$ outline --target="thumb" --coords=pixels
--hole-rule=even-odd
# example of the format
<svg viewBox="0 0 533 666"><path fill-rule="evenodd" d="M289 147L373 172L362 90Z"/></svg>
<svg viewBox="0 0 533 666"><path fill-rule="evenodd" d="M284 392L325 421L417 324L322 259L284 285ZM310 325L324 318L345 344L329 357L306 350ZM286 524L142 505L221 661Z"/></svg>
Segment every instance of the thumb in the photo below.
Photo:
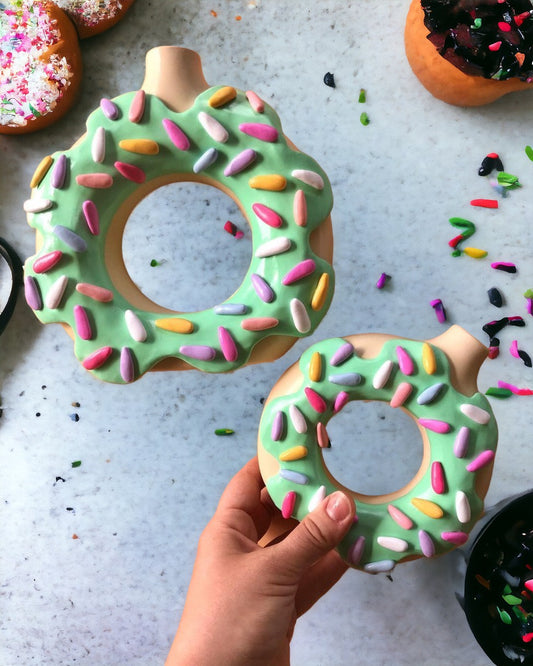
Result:
<svg viewBox="0 0 533 666"><path fill-rule="evenodd" d="M285 568L299 576L319 559L338 545L352 525L355 514L355 506L353 500L343 492L337 491L328 496L289 533L284 540L277 545L276 549Z"/></svg>

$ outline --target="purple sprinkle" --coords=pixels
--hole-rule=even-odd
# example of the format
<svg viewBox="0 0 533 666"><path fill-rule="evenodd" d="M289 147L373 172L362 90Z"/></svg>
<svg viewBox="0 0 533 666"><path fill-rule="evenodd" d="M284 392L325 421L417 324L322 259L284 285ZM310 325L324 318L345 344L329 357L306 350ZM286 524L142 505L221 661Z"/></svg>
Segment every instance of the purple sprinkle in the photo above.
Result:
<svg viewBox="0 0 533 666"><path fill-rule="evenodd" d="M80 236L68 228L62 225L56 225L53 229L54 234L74 251L79 253L87 251L87 245L84 239Z"/></svg>
<svg viewBox="0 0 533 666"><path fill-rule="evenodd" d="M273 302L275 296L274 292L268 283L259 275L255 273L251 275L251 281L255 291L261 300L267 303Z"/></svg>
<svg viewBox="0 0 533 666"><path fill-rule="evenodd" d="M113 102L107 98L101 98L100 105L101 109L105 116L111 120L117 120L119 114L119 110L117 106Z"/></svg>
<svg viewBox="0 0 533 666"><path fill-rule="evenodd" d="M430 302L430 304L434 309L439 323L444 323L446 320L446 313L443 305L441 299L435 299Z"/></svg>
<svg viewBox="0 0 533 666"><path fill-rule="evenodd" d="M244 150L235 157L232 160L226 167L224 170L224 176L231 176L235 175L239 173L249 166L256 158L256 152L252 149L249 148Z"/></svg>
<svg viewBox="0 0 533 666"><path fill-rule="evenodd" d="M61 189L65 183L67 167L67 159L65 154L60 155L55 164L53 170L51 174L51 184L53 188L57 189Z"/></svg>
<svg viewBox="0 0 533 666"><path fill-rule="evenodd" d="M466 455L469 445L470 431L467 426L460 427L460 429L456 437L453 450L454 454L457 458L462 458Z"/></svg>
<svg viewBox="0 0 533 666"><path fill-rule="evenodd" d="M435 554L435 547L433 542L431 538L428 533L421 529L418 533L419 542L422 553L427 557L433 557Z"/></svg>
<svg viewBox="0 0 533 666"><path fill-rule="evenodd" d="M31 276L27 276L24 280L24 292L26 300L29 306L34 310L42 310L42 301L38 285L36 280Z"/></svg>
<svg viewBox="0 0 533 666"><path fill-rule="evenodd" d="M382 273L376 283L376 287L381 290L385 286L387 281L391 279L391 278L392 277L385 273Z"/></svg>
<svg viewBox="0 0 533 666"><path fill-rule="evenodd" d="M284 429L284 414L282 411L278 411L275 415L273 421L271 431L271 439L276 442L281 440L283 435Z"/></svg>
<svg viewBox="0 0 533 666"><path fill-rule="evenodd" d="M134 380L134 368L133 357L131 351L128 347L123 347L121 351L120 358L120 373L123 380L128 383Z"/></svg>
<svg viewBox="0 0 533 666"><path fill-rule="evenodd" d="M341 364L354 354L354 348L348 341L339 347L332 356L330 360L330 365L337 366Z"/></svg>
<svg viewBox="0 0 533 666"><path fill-rule="evenodd" d="M216 351L213 347L201 345L184 345L179 348L180 353L191 358L198 360L205 361L210 361L214 359L216 355Z"/></svg>
<svg viewBox="0 0 533 666"><path fill-rule="evenodd" d="M492 264L491 262L491 267L495 269L504 271L510 273L516 273L517 271L516 266L514 263L506 262L493 262Z"/></svg>

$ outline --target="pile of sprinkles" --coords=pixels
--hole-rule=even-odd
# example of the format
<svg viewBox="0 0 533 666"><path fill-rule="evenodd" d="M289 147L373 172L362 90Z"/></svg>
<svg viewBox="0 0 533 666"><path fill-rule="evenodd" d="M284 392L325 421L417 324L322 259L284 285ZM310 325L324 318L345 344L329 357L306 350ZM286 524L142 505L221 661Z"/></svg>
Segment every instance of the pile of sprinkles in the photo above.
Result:
<svg viewBox="0 0 533 666"><path fill-rule="evenodd" d="M89 27L97 25L104 19L113 19L122 11L124 3L119 0L53 0L55 4L68 13L76 20Z"/></svg>
<svg viewBox="0 0 533 666"><path fill-rule="evenodd" d="M51 113L70 85L70 80L73 74L66 58L48 51L59 41L59 33L55 21L50 20L45 3L32 0L10 0L0 3L0 126L23 127L36 118Z"/></svg>

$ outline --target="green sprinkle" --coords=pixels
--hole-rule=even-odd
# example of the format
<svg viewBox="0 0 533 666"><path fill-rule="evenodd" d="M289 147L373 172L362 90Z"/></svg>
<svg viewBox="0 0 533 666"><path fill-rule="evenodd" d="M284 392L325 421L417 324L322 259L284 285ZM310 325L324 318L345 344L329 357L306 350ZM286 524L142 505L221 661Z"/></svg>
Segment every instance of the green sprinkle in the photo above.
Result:
<svg viewBox="0 0 533 666"><path fill-rule="evenodd" d="M29 105L30 111L31 111L33 115L37 118L41 116L41 113L30 104Z"/></svg>
<svg viewBox="0 0 533 666"><path fill-rule="evenodd" d="M499 608L497 606L497 610L499 614L501 620L504 624L509 625L512 623L512 619L508 612L507 611L503 611Z"/></svg>
<svg viewBox="0 0 533 666"><path fill-rule="evenodd" d="M155 259L152 259L150 262L150 266L154 267L157 266L161 265L161 263Z"/></svg>
<svg viewBox="0 0 533 666"><path fill-rule="evenodd" d="M456 249L452 251L451 256L456 257L461 256L462 252L461 250L457 249Z"/></svg>
<svg viewBox="0 0 533 666"><path fill-rule="evenodd" d="M369 125L370 121L370 120L366 112L362 112L360 116L360 120L361 124L365 126Z"/></svg>
<svg viewBox="0 0 533 666"><path fill-rule="evenodd" d="M504 594L506 595L502 595L503 600L508 604L512 606L516 606L521 604L523 600L519 597L514 596L516 595L510 594Z"/></svg>
<svg viewBox="0 0 533 666"><path fill-rule="evenodd" d="M473 24L472 28L475 29L479 29L482 25L482 19L480 18L475 18Z"/></svg>
<svg viewBox="0 0 533 666"><path fill-rule="evenodd" d="M527 157L531 160L533 161L533 148L529 145L528 144L525 148L525 152Z"/></svg>
<svg viewBox="0 0 533 666"><path fill-rule="evenodd" d="M81 460L76 460L78 461L74 461L71 463L71 467L74 468L80 467L82 463Z"/></svg>
<svg viewBox="0 0 533 666"><path fill-rule="evenodd" d="M497 180L499 184L508 189L513 189L521 187L518 177L512 174L503 171L498 173Z"/></svg>
<svg viewBox="0 0 533 666"><path fill-rule="evenodd" d="M366 101L366 91L363 87L362 89L361 87L358 100L359 103L365 103Z"/></svg>
<svg viewBox="0 0 533 666"><path fill-rule="evenodd" d="M533 298L533 289L528 289L524 292L523 296L526 298Z"/></svg>
<svg viewBox="0 0 533 666"><path fill-rule="evenodd" d="M226 436L234 434L234 430L227 428L221 428L215 430L215 435L220 436Z"/></svg>
<svg viewBox="0 0 533 666"><path fill-rule="evenodd" d="M489 387L486 391L486 395L498 398L507 398L511 397L512 393L510 389L505 388L493 387Z"/></svg>
<svg viewBox="0 0 533 666"><path fill-rule="evenodd" d="M464 229L463 234L464 238L468 238L475 233L476 229L475 225L470 221L463 218L457 217L453 217L449 219L449 223L453 226L457 228Z"/></svg>

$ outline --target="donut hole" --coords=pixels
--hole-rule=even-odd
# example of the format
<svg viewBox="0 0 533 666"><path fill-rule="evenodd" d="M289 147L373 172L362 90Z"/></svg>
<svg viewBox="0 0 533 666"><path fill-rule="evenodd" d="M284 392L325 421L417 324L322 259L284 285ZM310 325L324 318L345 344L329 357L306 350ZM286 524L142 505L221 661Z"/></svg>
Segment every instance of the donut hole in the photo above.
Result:
<svg viewBox="0 0 533 666"><path fill-rule="evenodd" d="M165 185L150 193L135 206L127 221L122 239L122 251L124 263L129 276L143 295L163 308L179 312L192 312L210 308L231 296L242 282L250 263L251 255L251 234L248 224L239 207L233 199L215 187L201 183L180 182ZM224 229L228 220L245 236L239 239ZM182 287L194 284L194 289Z"/></svg>
<svg viewBox="0 0 533 666"><path fill-rule="evenodd" d="M323 449L324 464L336 481L357 495L372 496L386 496L401 490L412 481L419 471L423 463L423 443L420 430L413 419L404 410L391 408L387 403L377 402L352 401L345 406L341 412L329 421L327 428L332 448ZM347 419L353 427L347 427Z"/></svg>

